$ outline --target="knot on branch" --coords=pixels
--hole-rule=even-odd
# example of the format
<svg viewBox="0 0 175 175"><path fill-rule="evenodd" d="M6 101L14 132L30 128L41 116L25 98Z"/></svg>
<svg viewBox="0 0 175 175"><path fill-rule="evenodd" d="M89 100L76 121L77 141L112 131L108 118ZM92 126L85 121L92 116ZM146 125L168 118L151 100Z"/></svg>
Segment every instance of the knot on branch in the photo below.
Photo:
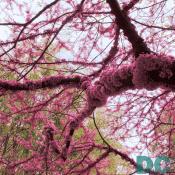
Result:
<svg viewBox="0 0 175 175"><path fill-rule="evenodd" d="M102 106L106 103L107 99L107 96L106 96L104 87L101 85L95 84L97 85L93 85L91 86L87 89L88 103L89 105L93 107L98 107Z"/></svg>
<svg viewBox="0 0 175 175"><path fill-rule="evenodd" d="M85 90L91 85L91 79L90 78L86 76L87 77L82 77L80 81L81 87L84 91Z"/></svg>

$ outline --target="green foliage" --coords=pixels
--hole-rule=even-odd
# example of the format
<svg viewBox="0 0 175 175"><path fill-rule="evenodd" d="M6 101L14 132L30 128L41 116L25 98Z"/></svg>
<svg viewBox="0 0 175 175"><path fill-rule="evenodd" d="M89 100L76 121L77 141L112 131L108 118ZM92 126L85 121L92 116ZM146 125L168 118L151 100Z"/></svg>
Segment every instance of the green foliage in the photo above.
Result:
<svg viewBox="0 0 175 175"><path fill-rule="evenodd" d="M74 136L72 136L76 139L74 140L79 140L80 138L84 136L84 132L83 128L81 128L77 129L74 133Z"/></svg>
<svg viewBox="0 0 175 175"><path fill-rule="evenodd" d="M97 110L96 109L95 117L95 121L97 126L99 130L106 142L114 148L120 150L118 149L122 149L123 147L120 143L115 140L115 137L111 137L109 133L110 130L106 130L107 127L108 129L109 122L108 118L110 117L110 113L104 111L102 107L101 109ZM116 173L116 169L117 165L119 165L123 167L123 169L127 169L126 170L130 168L129 164L125 161L119 156L115 155L114 153L110 153L108 157L106 158L108 161L108 166L104 167L100 172L103 173L115 175ZM96 132L95 137L95 143L98 144L105 146L107 146L103 141L100 136L95 126L94 121L92 118L91 119L87 119L87 127L91 130ZM94 160L101 156L104 151L102 151L98 149L94 149L90 154L92 159ZM97 173L95 169L93 168L90 173L96 175Z"/></svg>

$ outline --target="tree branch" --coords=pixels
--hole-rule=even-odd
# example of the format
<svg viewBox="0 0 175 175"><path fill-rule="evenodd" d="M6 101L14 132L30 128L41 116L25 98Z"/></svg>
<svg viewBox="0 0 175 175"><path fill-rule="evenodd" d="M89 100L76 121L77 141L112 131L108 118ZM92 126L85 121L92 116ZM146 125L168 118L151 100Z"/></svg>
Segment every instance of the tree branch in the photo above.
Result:
<svg viewBox="0 0 175 175"><path fill-rule="evenodd" d="M16 81L12 81L0 80L0 88L4 89L5 90L19 91L20 90L34 90L46 88L55 88L61 86L79 87L80 83L80 77L78 76L67 77L61 76L52 76L47 78L46 78L42 80L34 81L27 81L23 83L20 83Z"/></svg>
<svg viewBox="0 0 175 175"><path fill-rule="evenodd" d="M116 17L116 21L119 26L123 31L125 36L127 37L129 41L132 45L135 55L135 57L137 57L142 53L149 53L151 52L149 48L147 46L143 39L143 38L140 37L137 32L134 25L131 23L130 19L124 11L122 11L117 1L118 0L107 0L107 2L109 5L111 9L111 13Z"/></svg>

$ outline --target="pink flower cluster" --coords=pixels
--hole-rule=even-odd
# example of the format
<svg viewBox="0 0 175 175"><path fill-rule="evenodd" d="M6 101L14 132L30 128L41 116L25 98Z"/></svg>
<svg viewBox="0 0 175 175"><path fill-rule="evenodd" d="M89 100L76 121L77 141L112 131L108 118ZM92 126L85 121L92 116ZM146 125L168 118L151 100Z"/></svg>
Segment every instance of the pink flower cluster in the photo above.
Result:
<svg viewBox="0 0 175 175"><path fill-rule="evenodd" d="M141 54L137 59L133 67L133 81L134 85L138 88L146 88L149 90L155 89L157 87L162 85L162 82L158 82L154 80L152 75L153 73L160 79L170 79L173 75L173 73L171 69L173 60L169 57L161 56L163 55L145 54Z"/></svg>
<svg viewBox="0 0 175 175"><path fill-rule="evenodd" d="M107 99L107 97L112 95L116 95L121 92L121 91L126 90L127 86L126 82L129 78L131 75L131 68L128 66L124 66L120 69L118 71L115 67L109 68L102 72L101 76L100 74L100 79L94 83L94 85L89 86L87 90L88 100L89 104L92 106L98 107L102 106L106 103Z"/></svg>

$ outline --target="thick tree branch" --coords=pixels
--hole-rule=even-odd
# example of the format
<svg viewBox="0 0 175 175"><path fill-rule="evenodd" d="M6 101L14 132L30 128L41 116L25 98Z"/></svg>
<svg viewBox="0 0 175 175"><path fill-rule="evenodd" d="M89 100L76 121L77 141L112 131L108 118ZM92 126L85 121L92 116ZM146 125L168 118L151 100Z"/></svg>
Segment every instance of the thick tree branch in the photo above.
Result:
<svg viewBox="0 0 175 175"><path fill-rule="evenodd" d="M88 79L78 76L54 76L44 79L36 81L28 81L21 83L16 81L12 81L0 80L0 89L16 91L21 90L33 90L45 88L56 88L62 85L64 86L68 85L71 87L77 87L86 90L88 98L88 103L90 107L96 107L104 105L106 101L107 97L115 95L129 89L138 89L145 88L148 90L153 90L159 87L165 88L169 88L174 91L175 83L175 62L172 57L160 55L147 54L143 54L138 57L135 63L126 66L126 65L117 70L116 67L108 68L100 74L99 80L92 84L91 80L87 78Z"/></svg>
<svg viewBox="0 0 175 175"><path fill-rule="evenodd" d="M91 106L88 103L87 105L73 121L72 120L68 126L68 133L65 139L65 145L64 145L62 150L62 154L61 156L64 161L68 158L67 157L68 149L69 149L72 138L73 135L75 130L83 120L92 114L95 109L95 108Z"/></svg>
<svg viewBox="0 0 175 175"><path fill-rule="evenodd" d="M81 80L79 76L66 77L62 76L51 76L53 77L49 77L42 80L34 81L27 81L23 83L20 83L16 81L12 81L0 80L0 88L4 89L5 90L19 91L20 90L35 90L45 88L55 88L61 86L79 87L80 83L80 79Z"/></svg>
<svg viewBox="0 0 175 175"><path fill-rule="evenodd" d="M125 12L121 10L121 9L117 1L118 0L107 0L107 2L109 5L111 9L111 13L115 15L117 23L122 30L123 30L124 34L128 39L130 43L131 43L136 57L137 57L142 53L149 53L151 52L149 48L147 46L143 39L143 38L140 37L137 32L134 25L131 22L129 18Z"/></svg>

